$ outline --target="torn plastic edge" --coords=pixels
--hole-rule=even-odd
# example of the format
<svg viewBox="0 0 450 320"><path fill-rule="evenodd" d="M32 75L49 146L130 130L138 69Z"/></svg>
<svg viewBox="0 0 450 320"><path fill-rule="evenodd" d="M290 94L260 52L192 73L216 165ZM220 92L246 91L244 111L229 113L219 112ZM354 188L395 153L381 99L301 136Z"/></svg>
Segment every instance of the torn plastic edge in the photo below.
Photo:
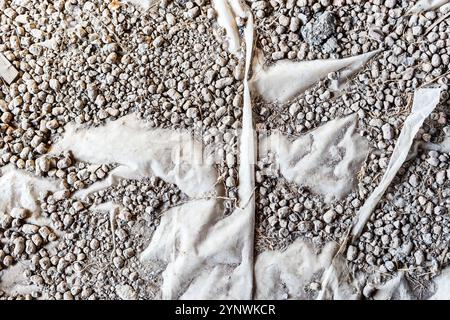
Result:
<svg viewBox="0 0 450 320"><path fill-rule="evenodd" d="M300 95L326 77L330 72L340 72L339 78L331 89L337 91L344 89L346 83L353 78L355 74L375 56L383 50L379 49L363 54L347 57L340 59L322 59L297 61L292 61L287 59L281 60L270 66L263 65L261 57L255 61L255 69L254 74L251 80L251 87L252 91L261 96L265 101L285 103Z"/></svg>
<svg viewBox="0 0 450 320"><path fill-rule="evenodd" d="M426 11L432 10L440 7L448 3L450 0L420 0L405 13L408 14L417 14Z"/></svg>
<svg viewBox="0 0 450 320"><path fill-rule="evenodd" d="M357 221L354 226L351 233L353 239L358 238L371 214L379 202L400 168L407 158L415 137L422 125L424 121L435 108L439 102L442 88L438 88L430 88L420 89L415 92L411 114L406 119L396 144L387 168L379 184L366 201L357 214Z"/></svg>
<svg viewBox="0 0 450 320"><path fill-rule="evenodd" d="M239 3L235 3L236 1L231 0L231 4L228 0L213 0L213 6L217 14L217 22L221 27L225 29L228 46L228 50L233 54L237 55L240 49L240 38L237 26L236 27L235 19L237 15L243 18L244 12L242 9L238 10ZM238 15L238 11L240 11Z"/></svg>
<svg viewBox="0 0 450 320"><path fill-rule="evenodd" d="M254 44L254 30L252 13L248 7L240 2L235 2L234 7L239 4L239 8L244 12L247 19L244 30L245 50L245 68L243 109L242 122L242 129L240 143L240 165L238 173L239 179L239 187L238 191L239 197L239 204L244 206L242 214L248 215L249 233L248 237L249 241L248 264L249 268L248 272L250 277L250 292L249 299L251 299L254 291L254 240L255 218L255 199L254 194L255 184L254 167L256 156L256 142L254 134L251 99L250 90L248 80L251 68Z"/></svg>

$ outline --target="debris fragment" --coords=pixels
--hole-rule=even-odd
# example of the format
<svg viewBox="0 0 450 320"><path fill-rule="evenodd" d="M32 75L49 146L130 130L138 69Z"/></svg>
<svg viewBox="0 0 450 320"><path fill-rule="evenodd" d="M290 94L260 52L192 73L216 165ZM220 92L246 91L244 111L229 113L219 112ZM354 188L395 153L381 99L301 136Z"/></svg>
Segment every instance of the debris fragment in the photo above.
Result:
<svg viewBox="0 0 450 320"><path fill-rule="evenodd" d="M0 53L0 75L4 81L8 84L12 84L17 78L19 74L19 73L16 68L12 65L2 53Z"/></svg>

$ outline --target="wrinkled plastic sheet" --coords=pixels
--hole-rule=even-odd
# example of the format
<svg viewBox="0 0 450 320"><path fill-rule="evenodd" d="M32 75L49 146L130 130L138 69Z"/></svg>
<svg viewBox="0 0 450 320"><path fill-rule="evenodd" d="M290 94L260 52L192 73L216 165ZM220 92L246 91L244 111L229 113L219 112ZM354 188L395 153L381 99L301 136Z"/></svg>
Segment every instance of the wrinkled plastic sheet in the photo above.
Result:
<svg viewBox="0 0 450 320"><path fill-rule="evenodd" d="M106 163L117 164L116 168L112 171L106 181L93 185L89 192L106 187L107 184L112 185L121 179L137 179L154 175L170 183L176 184L183 192L192 197L201 196L212 189L217 179L217 174L213 167L214 161L213 154L203 149L201 143L197 142L190 132L181 130L174 131L163 129L154 130L150 128L133 114L111 121L105 125L87 129L78 129L72 124L66 126L64 136L49 151L54 154L58 154L70 151L80 160L100 165Z"/></svg>
<svg viewBox="0 0 450 320"><path fill-rule="evenodd" d="M255 271L255 279L264 279L256 283L256 297L267 299L277 299L282 297L277 290L282 287L286 298L303 299L300 288L308 281L312 281L312 276L305 270L306 266L323 272L321 281L322 287L317 299L353 299L361 297L361 289L357 279L352 279L347 270L342 252L345 252L346 241L331 253L327 245L317 257L306 249L307 243L298 240L282 252L266 252L257 257ZM287 102L304 91L331 72L339 72L341 77L338 88L342 86L349 77L354 74L380 51L375 51L364 55L337 60L319 60L294 62L283 60L269 67L258 66L255 77L251 81L253 91L269 102ZM414 138L424 121L437 105L440 97L441 88L427 88L418 90L415 94L412 110L404 125L386 171L379 185L358 213L351 235L354 239L360 234L372 212L380 200L401 166L406 160ZM281 154L286 166L280 165L280 170L284 177L301 185L306 185L319 194L333 196L326 188L319 189L315 183L307 182L311 179L314 180L313 175L303 161L295 161L292 166L292 146L302 145L299 149L306 153L310 150L312 142L301 138L296 141L287 149L284 145L285 141L277 135L277 143L271 143L279 159ZM375 299L387 299L394 298L405 299L412 298L412 294L402 289L405 285L402 271L391 283L379 286ZM420 12L440 7L449 1L420 1L414 9ZM429 149L446 150L448 143L445 141L439 145L429 145ZM291 259L283 259L283 255L287 255L300 249L302 253ZM330 186L330 190L342 190L342 194L348 194L347 190L343 190L332 183L323 185ZM439 284L444 283L443 276L434 280ZM319 178L314 181L323 182L327 179ZM336 145L330 144L328 148L333 149ZM356 174L356 168L352 168L352 174ZM443 297L441 288L438 296ZM333 198L339 198L339 194L335 194ZM341 185L345 187L344 178ZM273 284L275 278L279 283ZM319 159L325 158L322 153ZM319 259L325 255L327 259ZM357 145L356 139L352 142ZM261 274L265 272L270 275Z"/></svg>
<svg viewBox="0 0 450 320"><path fill-rule="evenodd" d="M400 168L406 160L410 151L414 138L421 127L424 121L435 108L439 102L440 98L441 88L425 88L416 90L414 97L411 113L405 121L386 170L381 180L378 185L357 213L356 220L351 231L350 240L356 240L364 229L366 223ZM322 288L318 298L321 299L330 299L334 297L332 293L337 287L347 282L345 281L336 281L335 276L342 267L342 262L343 257L342 253L346 251L345 249L348 244L347 239L344 239L331 264L325 272L322 281Z"/></svg>
<svg viewBox="0 0 450 320"><path fill-rule="evenodd" d="M223 191L217 184L218 178L214 166L214 158L186 131L174 131L149 128L132 115L108 123L103 127L79 129L69 125L66 129L64 137L51 149L54 154L71 151L76 158L95 164L114 163L118 165L110 174L107 179L77 193L77 197L85 197L91 193L118 183L122 179L136 179L154 175L177 186L190 197L189 201L169 209L162 215L159 225L146 248L140 255L141 260L147 267L158 269L163 264L161 295L162 299L251 299L253 288L254 196L254 183L255 145L250 92L247 80L249 76L253 45L253 26L252 15L238 2L216 2L216 6L224 6L247 21L244 30L246 66L245 70L243 114L239 142L239 185L238 190L239 200L234 211L228 216L224 216Z"/></svg>
<svg viewBox="0 0 450 320"><path fill-rule="evenodd" d="M259 158L268 157L270 153L275 154L275 166L287 181L294 182L298 185L307 187L324 198L325 202L342 199L346 195L355 187L356 173L360 170L369 150L368 141L357 133L358 119L356 113L351 115L333 120L310 132L300 137L293 139L283 134L276 132L259 140Z"/></svg>

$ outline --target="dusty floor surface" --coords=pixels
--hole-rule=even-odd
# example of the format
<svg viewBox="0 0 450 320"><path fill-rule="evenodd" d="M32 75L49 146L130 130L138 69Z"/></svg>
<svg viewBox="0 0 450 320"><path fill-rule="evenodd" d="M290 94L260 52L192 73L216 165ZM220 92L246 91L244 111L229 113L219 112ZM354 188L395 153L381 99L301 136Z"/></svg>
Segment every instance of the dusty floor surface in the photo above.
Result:
<svg viewBox="0 0 450 320"><path fill-rule="evenodd" d="M443 1L369 0L197 1L0 0L0 299L126 299L203 298L333 299L450 298L442 293L449 286L450 238L450 139L448 82L450 78L450 5ZM409 116L414 113L414 93L429 87L440 88L439 101L426 116L407 151L408 155L359 234L349 239L359 212L382 180ZM246 143L247 123L254 127L255 155ZM248 291L231 288L225 280L248 285ZM216 275L219 285L216 293L206 287ZM245 170L246 159L254 155L255 162ZM234 25L238 41L233 43L230 26ZM326 273L333 266L336 283ZM334 286L334 293L328 296L327 284ZM190 276L179 274L184 267ZM255 41L249 41L250 28ZM241 5L245 14L236 13Z"/></svg>

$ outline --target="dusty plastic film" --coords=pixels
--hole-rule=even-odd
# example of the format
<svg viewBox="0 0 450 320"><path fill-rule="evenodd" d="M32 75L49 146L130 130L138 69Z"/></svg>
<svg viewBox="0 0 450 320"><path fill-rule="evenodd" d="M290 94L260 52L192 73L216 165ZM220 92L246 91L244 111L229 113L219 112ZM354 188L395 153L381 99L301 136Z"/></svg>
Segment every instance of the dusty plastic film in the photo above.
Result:
<svg viewBox="0 0 450 320"><path fill-rule="evenodd" d="M215 22L224 29L223 40L228 51L244 63L242 82L242 110L236 131L238 136L236 198L226 197L223 178L216 170L214 148L204 146L189 129L154 128L131 113L92 127L79 126L73 121L63 127L48 152L42 152L36 159L35 172L27 172L8 166L1 167L0 186L0 219L7 222L7 211L17 216L28 214L25 230L40 230L47 238L70 237L69 232L45 229L53 221L67 229L76 222L71 218L81 211L101 224L105 242L111 239L111 247L104 252L103 263L122 269L124 262L115 255L120 243L126 241L125 225L133 214L127 208L133 197L125 196L121 204L110 201L91 204L93 197L114 194L124 182L145 180L154 188L177 188L183 198L171 201L158 212L150 205L143 212L154 214L155 219L128 230L144 238L138 251L126 254L137 256L140 270L148 282L148 295L157 299L359 299L363 297L377 299L412 299L416 297L409 286L405 270L400 270L387 281L367 285L365 276L349 270L348 262L356 259L348 249L361 235L368 221L405 162L416 157L411 152L414 142L425 121L438 105L443 91L439 85L416 89L411 110L402 125L383 175L362 206L352 201L354 212L341 224L347 228L337 240L331 236L333 222L349 213L336 208L363 188L365 166L372 154L376 153L363 133L359 120L367 115L352 104L340 115L322 121L297 135L275 130L259 133L254 103L281 104L294 114L299 97L332 74L337 74L329 89L335 96L358 94L349 90L348 82L362 72L387 49L375 49L359 54L333 59L282 59L269 65L257 45L256 20L253 10L239 0L212 0L212 7L217 15ZM320 213L320 219L328 223L328 235L320 245L300 235L286 242L285 247L255 252L256 238L269 235L256 232L258 209L256 202L261 187L258 164L261 159L273 161L266 174L295 190L294 197L299 197L298 189L307 190L310 197L290 211L285 206L275 207L276 215L268 219L269 225L280 226L279 238L287 228L298 234L312 233L319 224L317 217L308 217L311 208L319 202L326 210ZM40 281L24 286L23 272L30 261L9 268L1 274L1 289L12 295L32 294ZM436 287L429 299L448 298L449 268L445 268L434 280ZM0 52L0 76L9 86L19 78L19 72ZM446 15L448 1L424 1L411 6L410 15L437 9ZM449 153L449 137L440 142L415 142L422 150ZM120 299L138 299L139 295L131 284L119 283L113 290ZM42 36L37 44L45 50L57 50L58 37L46 39ZM145 12L160 4L155 1L130 1L131 5ZM8 130L13 117L7 110L7 104L2 101L2 129ZM374 121L380 135L394 137L392 124L379 125ZM98 260L86 265L77 265L77 273L86 268L98 268L97 276L104 272ZM173 89L166 94L173 100L181 98L173 88L186 86L168 81L165 85ZM67 175L57 170L71 166L71 159L77 159L79 168ZM66 215L60 220L52 213L64 206L70 209L71 215ZM83 187L68 189L81 178L94 181ZM160 48L167 40L161 37L152 40L152 46ZM57 91L62 85L53 78L48 87ZM113 52L108 57L108 64L116 63L120 58ZM101 245L93 239L88 243L91 250L97 250ZM57 130L57 125L51 122L42 124L49 130ZM88 87L87 96L97 95L98 88ZM235 201L230 213L225 210L225 202ZM123 4L114 0L110 5L115 11ZM50 243L44 243L52 254L58 250ZM197 17L199 13L192 7L187 16ZM176 19L169 15L165 19L171 27ZM222 90L230 79L225 79L216 89ZM78 7L72 10L79 16L84 12ZM172 36L179 30L175 27L167 32ZM139 49L142 55L148 48L143 44ZM105 101L96 97L95 104L102 105ZM18 23L26 23L25 17L18 17ZM196 43L195 50L201 51L202 44ZM70 28L70 32L84 33L78 29ZM48 175L37 179L36 172ZM56 268L63 268L64 261L56 264ZM132 190L139 188L133 185L126 187ZM305 115L312 123L314 116ZM161 86L151 89L158 93ZM46 198L45 206L38 206ZM22 103L17 99L11 105ZM75 275L69 281L77 282ZM42 139L32 143L39 145ZM173 116L174 123L180 120Z"/></svg>

